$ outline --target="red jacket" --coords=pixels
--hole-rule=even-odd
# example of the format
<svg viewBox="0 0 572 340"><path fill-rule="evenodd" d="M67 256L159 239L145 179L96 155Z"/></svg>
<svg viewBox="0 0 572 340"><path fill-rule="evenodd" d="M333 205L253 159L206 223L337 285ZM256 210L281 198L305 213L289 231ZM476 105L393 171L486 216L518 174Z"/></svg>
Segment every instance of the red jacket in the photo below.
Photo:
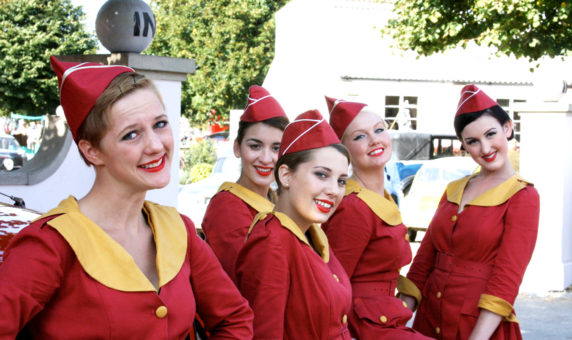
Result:
<svg viewBox="0 0 572 340"><path fill-rule="evenodd" d="M0 304L2 312L0 319L0 339L14 339L21 329L31 339L183 339L190 333L196 311L200 314L213 339L252 339L252 311L223 271L209 247L197 237L193 224L188 218L180 216L174 209L146 202L144 208L155 238L160 289L158 293L138 268L128 253L96 225L81 213L74 198L70 197L49 213L16 235L6 252L5 262L0 267Z"/></svg>
<svg viewBox="0 0 572 340"><path fill-rule="evenodd" d="M228 275L236 282L235 275L235 262L239 251L245 241L247 233L257 213L263 211L272 211L274 206L269 200L255 193L236 183L226 182L222 184L217 193L210 201L204 216L202 224L202 228L206 236L206 240L213 250Z"/></svg>
<svg viewBox="0 0 572 340"><path fill-rule="evenodd" d="M348 278L340 264L329 249L327 239L319 226L313 224L305 235L293 221L284 214L277 212L269 214L259 214L247 241L239 253L236 265L239 288L243 294L247 298L255 313L254 328L255 339L276 339L349 340L350 336L347 326L347 316L351 303L351 290ZM308 239L312 242L314 248L310 246Z"/></svg>
<svg viewBox="0 0 572 340"><path fill-rule="evenodd" d="M387 193L384 197L372 191L362 187L355 180L348 180L346 187L346 195L330 219L322 226L327 235L333 251L350 277L353 293L353 308L348 319L353 336L361 340L374 339L429 339L405 325L411 317L412 313L395 294L396 288L409 285L410 289L415 287L399 274L400 269L411 261L412 255L406 228L402 223L398 208Z"/></svg>
<svg viewBox="0 0 572 340"><path fill-rule="evenodd" d="M426 334L441 339L467 339L474 327L481 308L503 316L503 320L491 339L522 339L513 307L524 274L533 252L537 236L539 213L539 196L534 187L516 176L480 195L466 205L462 212L458 211L464 190L471 176L449 183L407 276L424 293L412 327Z"/></svg>

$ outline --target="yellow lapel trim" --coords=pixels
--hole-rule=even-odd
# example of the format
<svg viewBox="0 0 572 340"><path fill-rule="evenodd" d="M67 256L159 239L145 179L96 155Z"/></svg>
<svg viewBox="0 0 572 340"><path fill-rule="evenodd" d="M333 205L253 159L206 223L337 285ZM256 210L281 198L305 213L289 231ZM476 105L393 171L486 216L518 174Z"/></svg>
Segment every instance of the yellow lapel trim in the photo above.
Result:
<svg viewBox="0 0 572 340"><path fill-rule="evenodd" d="M224 182L219 188L217 192L224 191L228 191L238 197L258 212L271 211L274 209L274 204L267 199L252 191L239 184L231 182Z"/></svg>
<svg viewBox="0 0 572 340"><path fill-rule="evenodd" d="M533 183L528 182L516 174L515 174L504 182L486 191L472 200L468 205L481 206L497 206L504 203L519 191L523 189L528 185ZM448 201L455 204L460 205L467 183L477 174L474 174L449 183L446 190L447 198Z"/></svg>
<svg viewBox="0 0 572 340"><path fill-rule="evenodd" d="M60 205L41 217L59 215L48 222L49 225L58 231L71 247L83 268L93 279L110 288L126 292L141 291L155 291L156 289L138 267L129 253L98 226L81 212L75 198L71 196L60 203ZM161 206L150 202L145 202L143 209L147 214L154 236L157 253L157 267L159 279L159 287L163 286L175 277L182 266L186 256L187 248L187 233L183 221L175 208Z"/></svg>
<svg viewBox="0 0 572 340"><path fill-rule="evenodd" d="M346 196L352 193L356 193L358 198L360 198L374 213L377 216L389 225L394 226L402 224L402 218L399 209L388 192L384 190L384 197L373 191L363 187L356 181L351 179L347 181L345 193Z"/></svg>
<svg viewBox="0 0 572 340"><path fill-rule="evenodd" d="M269 214L273 214L280 222L282 226L291 232L302 242L311 247L305 235L295 222L285 214L280 212L275 211L273 212L261 212L256 215L248 233L247 239L256 223L266 218ZM319 224L312 224L309 229L310 235L315 248L325 263L329 263L329 246L326 234L325 234Z"/></svg>

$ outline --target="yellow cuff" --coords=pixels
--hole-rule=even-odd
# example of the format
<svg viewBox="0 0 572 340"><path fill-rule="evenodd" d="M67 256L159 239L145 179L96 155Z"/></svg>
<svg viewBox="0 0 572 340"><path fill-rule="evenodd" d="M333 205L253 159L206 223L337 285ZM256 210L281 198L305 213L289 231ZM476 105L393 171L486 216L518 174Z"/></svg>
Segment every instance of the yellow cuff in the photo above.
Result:
<svg viewBox="0 0 572 340"><path fill-rule="evenodd" d="M417 306L420 304L422 297L421 291L418 288L412 281L405 277L401 275L400 275L397 281L397 288L398 292L402 294L411 296L415 298L417 302Z"/></svg>
<svg viewBox="0 0 572 340"><path fill-rule="evenodd" d="M503 299L492 295L486 294L482 294L479 300L478 307L492 312L499 315L503 316L505 321L518 323L519 322L516 316L513 312L513 307L510 303Z"/></svg>

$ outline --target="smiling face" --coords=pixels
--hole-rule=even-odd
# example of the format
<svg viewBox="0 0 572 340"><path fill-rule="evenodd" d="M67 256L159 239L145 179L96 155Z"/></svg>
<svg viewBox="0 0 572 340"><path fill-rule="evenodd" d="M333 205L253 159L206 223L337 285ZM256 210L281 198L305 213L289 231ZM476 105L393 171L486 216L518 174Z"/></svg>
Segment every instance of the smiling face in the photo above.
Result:
<svg viewBox="0 0 572 340"><path fill-rule="evenodd" d="M241 175L237 182L243 186L266 197L270 184L274 181L273 171L278 157L278 153L283 132L279 129L263 123L257 123L248 127L240 144L236 140L234 144L234 150L235 156L241 158Z"/></svg>
<svg viewBox="0 0 572 340"><path fill-rule="evenodd" d="M349 151L351 156L353 168L358 171L374 168L376 169L383 168L390 159L392 150L391 139L383 121L377 114L371 111L363 110L355 117L345 130L342 141Z"/></svg>
<svg viewBox="0 0 572 340"><path fill-rule="evenodd" d="M333 213L344 196L348 169L348 160L341 152L332 147L325 147L314 149L308 161L298 164L294 171L283 163L278 170L282 187L276 209L286 214L304 230L313 223L325 223Z"/></svg>
<svg viewBox="0 0 572 340"><path fill-rule="evenodd" d="M113 104L107 114L108 128L98 146L94 146L85 140L80 140L78 145L86 158L95 166L97 175L102 177L107 182L111 182L117 188L122 188L131 192L138 192L165 187L170 181L170 166L173 149L173 136L163 104L155 92L151 88L136 89Z"/></svg>
<svg viewBox="0 0 572 340"><path fill-rule="evenodd" d="M461 132L461 140L466 151L470 154L474 161L480 165L483 173L499 171L511 166L508 157L508 139L512 134L512 121L508 121L501 125L497 119L487 114L485 114L467 125Z"/></svg>

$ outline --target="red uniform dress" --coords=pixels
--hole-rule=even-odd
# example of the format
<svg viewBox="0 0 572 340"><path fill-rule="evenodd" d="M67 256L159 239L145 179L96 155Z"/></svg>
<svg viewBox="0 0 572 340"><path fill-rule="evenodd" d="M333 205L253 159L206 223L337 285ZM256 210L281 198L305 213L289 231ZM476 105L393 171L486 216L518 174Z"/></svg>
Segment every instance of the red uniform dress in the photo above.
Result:
<svg viewBox="0 0 572 340"><path fill-rule="evenodd" d="M333 255L329 248L327 238L318 225L312 225L305 236L296 224L285 214L277 212L267 214L263 213L256 216L253 226L246 242L239 254L236 265L239 289L248 300L254 311L254 339L276 339L349 340L350 336L347 326L347 317L351 304L351 290L349 281L342 266Z"/></svg>
<svg viewBox="0 0 572 340"><path fill-rule="evenodd" d="M323 226L334 253L350 277L353 294L353 308L349 316L349 326L353 337L363 340L372 339L429 339L421 334L405 326L413 314L401 300L395 297L395 290L407 287L409 292L417 289L412 283L399 275L399 269L411 262L412 254L408 239L407 228L402 224L400 212L388 193L383 197L372 191L362 187L355 180L349 180L346 185L346 195L330 219ZM413 295L420 296L419 292Z"/></svg>
<svg viewBox="0 0 572 340"><path fill-rule="evenodd" d="M202 228L206 236L206 241L211 247L221 263L223 268L232 279L236 282L235 273L235 263L238 253L245 241L247 233L256 215L260 212L273 210L274 206L270 201L256 193L236 183L228 182L224 182L220 187L217 193L210 201L203 219Z"/></svg>
<svg viewBox="0 0 572 340"><path fill-rule="evenodd" d="M178 214L175 209L145 202L144 211L153 231L157 253L157 266L160 288L158 292L126 251L99 227L81 213L75 199L71 197L16 235L6 252L5 262L0 266L0 304L3 313L0 319L0 339L14 339L21 329L26 339L183 339L190 333L196 311L200 314L212 339L252 339L252 312L233 284L224 273L211 249L196 236L193 224L189 219Z"/></svg>
<svg viewBox="0 0 572 340"><path fill-rule="evenodd" d="M515 175L506 181L475 198L465 206L462 212L458 212L464 190L471 176L449 183L407 276L422 292L423 297L416 315L413 327L425 334L442 339L467 339L474 328L481 308L503 316L502 321L490 339L522 339L513 307L525 270L532 255L537 236L539 213L539 196L533 186Z"/></svg>

